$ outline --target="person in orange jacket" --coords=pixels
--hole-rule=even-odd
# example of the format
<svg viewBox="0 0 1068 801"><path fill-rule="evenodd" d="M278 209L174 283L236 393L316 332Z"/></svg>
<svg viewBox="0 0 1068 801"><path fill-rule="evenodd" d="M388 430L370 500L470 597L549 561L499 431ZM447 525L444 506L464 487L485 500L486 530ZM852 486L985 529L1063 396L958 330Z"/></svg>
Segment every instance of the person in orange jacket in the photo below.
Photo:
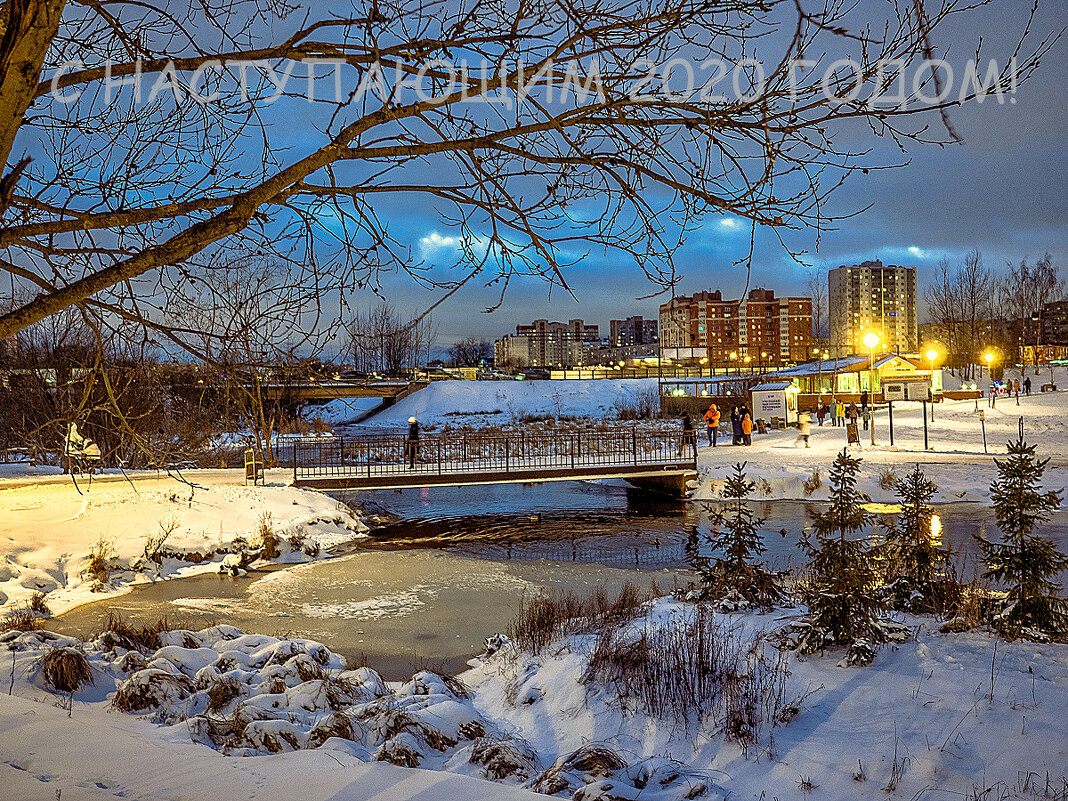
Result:
<svg viewBox="0 0 1068 801"><path fill-rule="evenodd" d="M749 414L747 412L742 421L742 430L744 441L744 445L751 446L751 435L753 428L753 424Z"/></svg>
<svg viewBox="0 0 1068 801"><path fill-rule="evenodd" d="M716 448L718 437L718 428L720 421L720 412L715 404L711 404L709 408L703 416L706 423L709 445Z"/></svg>

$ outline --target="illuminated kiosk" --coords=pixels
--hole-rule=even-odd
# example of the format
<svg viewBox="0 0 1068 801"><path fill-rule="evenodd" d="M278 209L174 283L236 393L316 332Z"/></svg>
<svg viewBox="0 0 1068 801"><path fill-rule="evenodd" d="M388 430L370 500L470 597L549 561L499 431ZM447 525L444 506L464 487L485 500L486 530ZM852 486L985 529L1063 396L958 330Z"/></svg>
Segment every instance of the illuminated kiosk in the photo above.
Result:
<svg viewBox="0 0 1068 801"><path fill-rule="evenodd" d="M785 420L787 425L796 424L798 417L798 400L799 388L790 381L760 383L751 388L751 406L754 422L758 419L762 419L769 423L773 417Z"/></svg>

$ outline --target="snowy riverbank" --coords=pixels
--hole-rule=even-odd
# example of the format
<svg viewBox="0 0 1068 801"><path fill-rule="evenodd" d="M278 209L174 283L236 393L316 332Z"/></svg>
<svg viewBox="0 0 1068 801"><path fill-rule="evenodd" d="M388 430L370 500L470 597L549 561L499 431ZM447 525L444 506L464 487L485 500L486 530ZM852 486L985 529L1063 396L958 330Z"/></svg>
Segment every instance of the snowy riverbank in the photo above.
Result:
<svg viewBox="0 0 1068 801"><path fill-rule="evenodd" d="M934 502L988 502L990 483L996 473L993 458L1006 453L1006 443L1018 437L1022 417L1025 438L1038 446L1039 455L1052 459L1044 481L1050 489L1061 489L1068 484L1068 391L1021 397L1018 407L1013 398L999 398L994 409L973 401L947 401L936 405L934 423L928 418L928 450L924 449L923 407L918 403L894 403L895 445L890 447L887 410L881 408L875 418L877 446L871 446L870 431L860 430L861 445L849 449L863 460L859 487L876 501L894 501L893 477L902 475L918 463L940 488ZM753 435L751 447L730 445L730 435L721 436L718 448L709 448L701 430L698 464L700 478L693 495L694 499L717 499L720 485L731 465L742 460L748 463L748 474L758 482L757 499L826 500L828 471L835 454L847 444L845 427L811 425L810 448L803 448L795 428ZM985 423L988 454L983 450L983 424ZM813 480L818 470L820 482Z"/></svg>
<svg viewBox="0 0 1068 801"><path fill-rule="evenodd" d="M6 612L27 602L39 592L53 614L87 601L120 593L134 583L163 580L218 569L224 560L237 571L245 561L258 559L290 563L325 557L327 550L366 532L367 528L347 507L328 496L275 483L269 486L244 486L236 471L197 471L188 475L190 484L172 478L138 475L132 483L109 476L89 487L83 476L77 488L68 476L11 478L0 483L0 604ZM106 578L91 564L90 554L100 555ZM274 545L265 548L264 532Z"/></svg>
<svg viewBox="0 0 1068 801"><path fill-rule="evenodd" d="M458 677L463 684L424 672L403 683L383 683L371 669L347 669L340 658L316 642L244 634L230 627L166 632L139 651L112 634L84 643L39 632L4 634L2 640L12 651L13 695L0 702L0 781L31 799L62 791L63 798L214 799L431 799L438 801L533 797L518 787L579 799L808 798L820 799L982 797L1033 799L1062 796L1068 789L1068 646L998 641L982 633L942 634L931 618L905 618L915 636L903 644L883 648L869 668L840 668L841 652L804 658L788 655L779 720L744 750L713 714L687 722L655 716L620 699L615 686L591 679L590 662L598 637L579 633L556 640L537 655L507 645ZM63 695L46 688L40 659L63 645L85 653L95 683L75 692L69 720ZM769 614L716 615L737 641L786 624L799 610L781 609ZM692 615L693 606L661 598L624 629L634 633Z"/></svg>

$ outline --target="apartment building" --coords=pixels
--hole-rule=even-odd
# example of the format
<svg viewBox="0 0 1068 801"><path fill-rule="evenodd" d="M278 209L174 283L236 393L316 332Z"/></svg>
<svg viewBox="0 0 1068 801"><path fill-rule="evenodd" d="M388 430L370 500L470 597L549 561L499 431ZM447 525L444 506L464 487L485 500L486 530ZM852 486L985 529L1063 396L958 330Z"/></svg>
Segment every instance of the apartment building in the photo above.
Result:
<svg viewBox="0 0 1068 801"><path fill-rule="evenodd" d="M850 266L842 266L829 271L828 289L831 330L831 355L844 356L867 352L863 342L865 334L875 331L881 335L883 352L906 353L915 351L918 345L916 268L886 265L877 259Z"/></svg>
<svg viewBox="0 0 1068 801"><path fill-rule="evenodd" d="M580 319L571 320L566 323L539 319L528 325L517 325L515 336L509 335L498 340L494 344L495 360L498 365L509 364L520 366L545 367L562 367L583 365L585 357L584 343L595 343L600 346L599 326L586 324Z"/></svg>
<svg viewBox="0 0 1068 801"><path fill-rule="evenodd" d="M645 320L641 315L629 317L624 320L611 320L609 324L610 328L610 345L615 348L639 345L646 345L655 344L658 339L658 320Z"/></svg>
<svg viewBox="0 0 1068 801"><path fill-rule="evenodd" d="M660 325L661 347L671 349L705 349L708 358L714 362L728 362L732 357L765 363L800 362L809 358L813 340L812 323L812 300L805 297L776 297L772 290L757 287L742 299L724 300L720 291L703 291L690 296L675 297L660 307Z"/></svg>

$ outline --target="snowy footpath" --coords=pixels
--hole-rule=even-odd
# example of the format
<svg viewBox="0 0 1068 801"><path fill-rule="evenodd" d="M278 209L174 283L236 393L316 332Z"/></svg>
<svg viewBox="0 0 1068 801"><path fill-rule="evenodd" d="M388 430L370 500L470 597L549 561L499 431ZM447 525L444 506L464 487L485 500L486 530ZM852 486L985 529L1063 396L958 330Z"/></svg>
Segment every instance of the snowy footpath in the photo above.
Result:
<svg viewBox="0 0 1068 801"><path fill-rule="evenodd" d="M731 733L720 700L698 719L684 721L647 710L591 668L600 637L591 633L560 636L534 654L502 641L454 680L423 671L406 682L387 683L368 668L351 668L319 642L244 634L232 627L160 632L155 640L112 631L86 643L45 632L6 632L0 642L12 657L0 670L12 693L0 695L0 797L16 799L198 799L436 801L534 798L533 792L582 800L785 799L1064 799L1068 790L1068 646L998 641L982 633L942 634L931 619L905 617L914 634L906 643L883 647L868 668L841 667L841 653L786 658L767 686L782 701L771 706L756 698L765 716L744 748ZM718 615L715 624L744 657L751 638L795 620L799 610L779 609L772 613ZM691 605L662 598L644 609L617 634L624 643L695 613ZM92 681L69 695L48 686L49 654L82 655Z"/></svg>
<svg viewBox="0 0 1068 801"><path fill-rule="evenodd" d="M893 477L906 474L917 462L940 488L934 502L988 502L990 483L997 473L993 458L1006 453L1006 443L1018 437L1022 419L1025 440L1037 446L1039 456L1051 459L1044 483L1053 490L1068 487L1068 391L1021 397L1019 406L1013 398L999 398L994 409L973 401L948 401L935 405L935 422L930 422L931 406L927 407L928 449L924 449L923 407L918 403L898 402L893 405L895 446L889 444L888 413L882 407L875 416L876 446L871 445L870 431L860 430L861 444L848 447L851 454L863 459L860 488L876 501L894 501ZM698 462L700 478L692 497L701 500L717 499L722 480L733 463L747 461L749 475L759 483L755 499L825 500L829 467L836 453L846 446L846 429L825 423L819 427L813 419L809 446L806 450L795 429L752 435L752 446L732 446L730 434L720 435L718 447L708 448L704 430L700 431ZM988 453L983 452L984 423Z"/></svg>
<svg viewBox="0 0 1068 801"><path fill-rule="evenodd" d="M365 534L367 528L346 506L325 495L284 486L284 470L268 473L269 486L244 486L240 471L204 470L184 474L188 482L165 476L132 474L133 482L112 474L96 478L90 487L85 476L75 485L69 476L34 475L28 472L0 480L0 607L5 613L28 602L39 592L51 613L58 614L81 603L125 591L133 583L163 580L221 568L237 571L253 559L290 563L325 557L328 549ZM108 577L95 570L90 555L96 554ZM265 550L264 533L274 544Z"/></svg>

